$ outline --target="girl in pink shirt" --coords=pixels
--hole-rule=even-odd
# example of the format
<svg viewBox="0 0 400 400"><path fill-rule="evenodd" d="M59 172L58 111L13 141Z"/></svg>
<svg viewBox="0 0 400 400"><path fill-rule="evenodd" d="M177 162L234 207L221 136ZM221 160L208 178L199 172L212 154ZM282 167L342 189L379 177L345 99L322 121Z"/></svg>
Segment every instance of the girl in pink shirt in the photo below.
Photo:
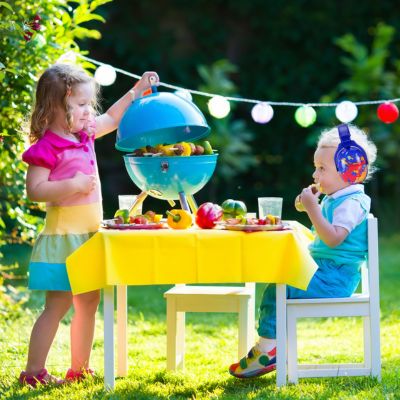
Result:
<svg viewBox="0 0 400 400"><path fill-rule="evenodd" d="M24 161L29 164L26 180L26 189L30 200L46 203L46 217L44 229L39 235L33 249L29 270L29 289L46 290L46 301L44 310L35 323L31 335L26 370L21 372L19 380L23 384L34 386L38 383L53 383L60 384L65 381L49 374L45 367L46 359L61 320L72 305L75 311L71 325L71 366L66 375L66 381L78 380L94 373L88 366L94 333L95 315L100 299L99 290L78 295L72 295L65 264L66 258L96 232L102 218L101 191L94 148L94 140L115 130L124 112L131 102L151 86L159 82L156 72L146 72L133 88L101 115L93 116L97 103L98 89L94 80L82 69L73 65L55 64L44 72L38 82L35 105L31 116L29 137L32 145L22 156Z"/></svg>

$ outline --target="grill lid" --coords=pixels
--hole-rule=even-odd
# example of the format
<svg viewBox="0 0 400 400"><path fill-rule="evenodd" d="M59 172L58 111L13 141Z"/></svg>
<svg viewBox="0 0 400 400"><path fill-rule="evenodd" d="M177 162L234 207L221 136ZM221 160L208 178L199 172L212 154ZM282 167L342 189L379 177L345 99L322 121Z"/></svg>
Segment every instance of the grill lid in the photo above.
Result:
<svg viewBox="0 0 400 400"><path fill-rule="evenodd" d="M149 95L135 100L127 109L121 120L118 128L115 147L119 150L130 152L138 148L148 145L154 146L161 143L175 143L183 141L190 142L197 140L207 135L210 129L200 109L193 103L177 95L167 92L157 92L156 87L152 87L153 93Z"/></svg>

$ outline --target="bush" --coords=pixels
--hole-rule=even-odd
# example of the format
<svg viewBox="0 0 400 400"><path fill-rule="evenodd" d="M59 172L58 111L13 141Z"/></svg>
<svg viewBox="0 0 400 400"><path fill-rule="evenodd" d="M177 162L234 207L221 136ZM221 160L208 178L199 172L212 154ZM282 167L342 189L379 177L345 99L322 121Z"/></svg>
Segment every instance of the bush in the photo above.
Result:
<svg viewBox="0 0 400 400"><path fill-rule="evenodd" d="M85 22L96 20L104 22L102 17L94 13L97 7L112 0L83 0L79 1L55 0L9 0L6 2L0 1L0 107L1 111L0 126L0 273L5 267L1 265L2 247L8 243L32 242L37 230L42 224L43 211L41 207L30 202L26 197L24 189L26 166L21 160L21 153L24 152L26 136L22 129L29 113L34 99L35 86L38 75L69 50L83 54L76 41L87 38L98 39L100 35L99 31L81 26ZM1 276L0 285L0 308L14 301ZM92 63L80 62L84 68L93 68Z"/></svg>

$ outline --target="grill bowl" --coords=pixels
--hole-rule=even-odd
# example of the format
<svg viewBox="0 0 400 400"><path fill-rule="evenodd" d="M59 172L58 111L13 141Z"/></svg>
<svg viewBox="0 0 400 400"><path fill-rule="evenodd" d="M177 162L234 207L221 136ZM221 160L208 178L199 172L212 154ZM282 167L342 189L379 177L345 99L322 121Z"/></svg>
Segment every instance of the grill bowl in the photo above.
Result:
<svg viewBox="0 0 400 400"><path fill-rule="evenodd" d="M179 192L183 192L187 195L193 195L203 188L210 179L214 172L216 165L218 155L180 156L175 156L137 157L129 154L123 156L126 168L131 179L141 190L146 192L153 197L166 200L179 200Z"/></svg>

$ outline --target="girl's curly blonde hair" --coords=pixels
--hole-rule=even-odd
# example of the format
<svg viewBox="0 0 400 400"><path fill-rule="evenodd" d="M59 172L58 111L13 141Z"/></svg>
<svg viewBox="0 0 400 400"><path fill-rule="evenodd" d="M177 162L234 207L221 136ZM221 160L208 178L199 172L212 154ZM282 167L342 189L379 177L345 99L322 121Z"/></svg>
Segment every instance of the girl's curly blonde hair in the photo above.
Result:
<svg viewBox="0 0 400 400"><path fill-rule="evenodd" d="M72 127L72 117L70 108L67 101L68 97L73 91L76 85L89 82L93 84L95 94L92 103L93 111L97 110L97 103L99 88L94 79L87 74L83 69L75 65L63 64L55 64L46 70L39 79L37 86L35 104L30 119L29 139L31 143L34 143L43 136L46 129L60 110L64 110L66 123L70 132Z"/></svg>

